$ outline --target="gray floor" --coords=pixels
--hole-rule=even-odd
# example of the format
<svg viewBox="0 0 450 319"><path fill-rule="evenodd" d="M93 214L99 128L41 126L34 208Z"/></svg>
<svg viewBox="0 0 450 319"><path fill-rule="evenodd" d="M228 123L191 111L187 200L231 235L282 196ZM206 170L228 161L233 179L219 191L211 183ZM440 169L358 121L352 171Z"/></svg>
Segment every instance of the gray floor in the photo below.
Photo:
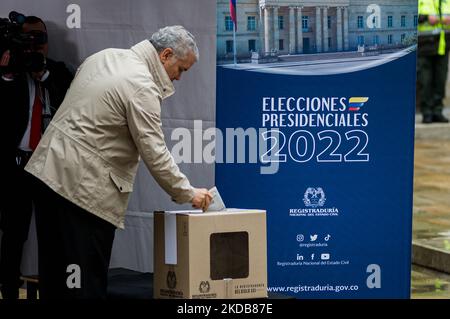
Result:
<svg viewBox="0 0 450 319"><path fill-rule="evenodd" d="M450 250L450 124L421 124L422 117L418 113L416 120L415 160L414 175L414 197L413 220L413 264L411 280L411 298L416 299L429 298L450 299ZM446 108L443 113L450 118L450 108Z"/></svg>

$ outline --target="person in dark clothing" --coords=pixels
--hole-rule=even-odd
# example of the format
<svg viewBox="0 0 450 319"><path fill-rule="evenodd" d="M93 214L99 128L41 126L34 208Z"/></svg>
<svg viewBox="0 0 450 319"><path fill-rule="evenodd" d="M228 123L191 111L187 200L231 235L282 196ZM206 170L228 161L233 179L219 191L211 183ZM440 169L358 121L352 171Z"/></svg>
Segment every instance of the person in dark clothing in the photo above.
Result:
<svg viewBox="0 0 450 319"><path fill-rule="evenodd" d="M36 195L31 176L24 171L24 167L39 142L41 136L52 117L63 100L73 78L73 75L62 62L56 62L47 58L48 48L48 42L33 46L32 51L41 53L46 59L45 68L37 72L23 72L15 74L2 74L0 80L0 102L3 118L3 122L0 127L2 155L0 159L0 164L3 170L0 191L0 228L2 232L0 254L0 290L4 299L17 299L19 295L19 288L22 283L20 279L21 272L20 268L24 243L27 239L31 220L33 205ZM38 17L28 16L22 26L23 33L36 32L47 32L44 22ZM10 56L10 51L4 51L1 56L0 66L4 69L9 64Z"/></svg>
<svg viewBox="0 0 450 319"><path fill-rule="evenodd" d="M436 123L448 123L449 119L443 115L444 106L443 101L445 96L449 59L450 42L448 41L450 29L450 1L432 0L419 0L418 35L417 83L420 109L423 116L422 122L425 124Z"/></svg>

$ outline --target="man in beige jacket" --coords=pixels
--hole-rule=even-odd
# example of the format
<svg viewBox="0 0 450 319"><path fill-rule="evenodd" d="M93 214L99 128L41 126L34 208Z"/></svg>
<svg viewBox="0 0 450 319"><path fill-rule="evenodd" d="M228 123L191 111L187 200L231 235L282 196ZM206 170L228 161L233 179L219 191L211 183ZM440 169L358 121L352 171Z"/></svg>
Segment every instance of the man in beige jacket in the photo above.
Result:
<svg viewBox="0 0 450 319"><path fill-rule="evenodd" d="M40 298L106 298L107 275L115 229L124 227L125 213L139 162L141 156L152 175L161 187L178 203L192 203L193 207L207 210L212 196L206 189L194 188L180 171L166 146L161 126L161 101L175 93L172 81L176 80L198 60L198 49L193 36L181 26L164 27L153 34L150 40L142 41L128 50L118 49L107 49L88 57L80 67L62 103L26 167L27 171L36 177L37 191L40 199L36 204L36 218L39 253ZM70 285L69 275L79 268L81 275L81 285Z"/></svg>

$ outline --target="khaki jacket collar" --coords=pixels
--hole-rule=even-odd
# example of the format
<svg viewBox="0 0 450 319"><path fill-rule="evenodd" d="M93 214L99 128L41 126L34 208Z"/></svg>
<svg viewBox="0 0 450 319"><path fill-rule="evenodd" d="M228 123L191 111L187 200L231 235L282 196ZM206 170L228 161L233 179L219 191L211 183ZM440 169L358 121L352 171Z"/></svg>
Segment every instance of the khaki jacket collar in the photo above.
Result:
<svg viewBox="0 0 450 319"><path fill-rule="evenodd" d="M155 84L159 87L162 98L164 99L174 94L175 90L174 86L167 73L163 65L160 61L159 56L157 52L149 40L145 40L133 46L131 49L138 57L146 63L149 69L150 73L154 76L154 80Z"/></svg>

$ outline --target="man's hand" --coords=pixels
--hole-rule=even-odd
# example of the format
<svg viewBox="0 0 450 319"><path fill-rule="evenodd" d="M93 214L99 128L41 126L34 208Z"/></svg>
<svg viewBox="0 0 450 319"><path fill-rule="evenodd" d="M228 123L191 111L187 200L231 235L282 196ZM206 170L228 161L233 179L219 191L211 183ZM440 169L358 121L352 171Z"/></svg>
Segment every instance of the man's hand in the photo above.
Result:
<svg viewBox="0 0 450 319"><path fill-rule="evenodd" d="M428 17L428 21L430 25L434 25L438 23L439 21L439 17L434 15L429 15Z"/></svg>
<svg viewBox="0 0 450 319"><path fill-rule="evenodd" d="M5 67L8 66L10 58L10 51L8 50L6 50L3 54L0 61L0 65L1 67Z"/></svg>
<svg viewBox="0 0 450 319"><path fill-rule="evenodd" d="M193 207L199 209L203 209L201 210L206 211L208 208L212 199L212 196L207 189L194 188L194 193L195 191L194 197L191 202Z"/></svg>
<svg viewBox="0 0 450 319"><path fill-rule="evenodd" d="M0 60L0 66L1 68L6 67L9 65L10 57L10 51L8 50L4 52ZM4 74L3 77L7 79L12 79L14 78L13 74L7 73L9 74Z"/></svg>

